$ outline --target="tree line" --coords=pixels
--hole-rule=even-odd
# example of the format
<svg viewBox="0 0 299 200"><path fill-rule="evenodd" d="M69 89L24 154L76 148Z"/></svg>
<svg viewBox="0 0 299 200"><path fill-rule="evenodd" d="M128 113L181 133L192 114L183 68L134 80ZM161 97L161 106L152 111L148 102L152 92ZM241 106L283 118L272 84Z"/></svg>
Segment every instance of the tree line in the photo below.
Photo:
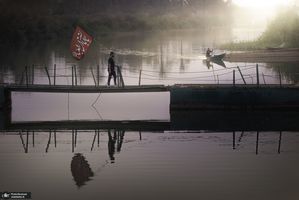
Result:
<svg viewBox="0 0 299 200"><path fill-rule="evenodd" d="M8 43L13 45L20 43L61 38L70 36L74 27L79 24L85 28L94 35L100 35L106 32L113 31L128 31L177 29L202 28L205 26L227 25L229 22L228 18L230 10L230 1L218 0L41 0L0 0L0 23L1 27L0 38L0 44Z"/></svg>

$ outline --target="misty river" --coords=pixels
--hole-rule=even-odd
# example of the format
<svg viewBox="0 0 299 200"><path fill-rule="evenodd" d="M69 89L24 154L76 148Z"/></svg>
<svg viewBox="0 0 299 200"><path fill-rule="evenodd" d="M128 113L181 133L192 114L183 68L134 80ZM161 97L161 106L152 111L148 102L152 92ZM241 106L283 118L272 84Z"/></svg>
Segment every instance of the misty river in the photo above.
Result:
<svg viewBox="0 0 299 200"><path fill-rule="evenodd" d="M238 113L170 112L168 92L153 93L103 94L36 93L12 92L11 127L0 132L0 157L1 163L0 178L0 191L31 192L33 200L68 199L209 199L283 200L282 199L294 200L299 198L299 194L296 187L299 183L298 162L299 149L298 114L292 112L282 114L278 112ZM7 84L49 84L53 84L55 71L55 85L72 85L72 66L76 66L77 85L107 85L107 62L110 51L115 52L115 61L121 68L125 85L221 84L233 84L233 71L239 66L248 84L256 84L256 64L259 66L260 84L285 84L298 83L298 63L231 63L218 64L206 61L205 54L208 47L214 49L214 54L229 53L216 47L226 42L248 40L258 37L263 30L210 28L196 31L172 31L107 34L95 40L81 62L74 59L69 50L70 41L55 41L30 45L24 47L1 49L0 64L0 84ZM130 126L129 121L156 121L158 126ZM242 76L236 73L236 83L243 84ZM63 125L60 121L73 123L75 128ZM102 128L91 128L100 126L101 122L105 122ZM173 128L168 129L168 122ZM44 126L37 124L47 122Z"/></svg>

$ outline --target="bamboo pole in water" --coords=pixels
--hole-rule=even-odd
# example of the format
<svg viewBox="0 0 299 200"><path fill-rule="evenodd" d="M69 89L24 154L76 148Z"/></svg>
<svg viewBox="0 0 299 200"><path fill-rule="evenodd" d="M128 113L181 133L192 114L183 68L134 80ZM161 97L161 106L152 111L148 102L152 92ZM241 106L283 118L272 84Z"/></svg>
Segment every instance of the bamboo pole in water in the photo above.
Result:
<svg viewBox="0 0 299 200"><path fill-rule="evenodd" d="M35 132L33 130L32 135L32 145L34 148L35 144Z"/></svg>
<svg viewBox="0 0 299 200"><path fill-rule="evenodd" d="M72 154L74 151L74 130L72 130Z"/></svg>
<svg viewBox="0 0 299 200"><path fill-rule="evenodd" d="M46 149L46 153L47 153L51 142L51 137L52 133L50 129L49 133L49 137Z"/></svg>
<svg viewBox="0 0 299 200"><path fill-rule="evenodd" d="M279 81L280 87L282 87L282 83L281 70L279 66Z"/></svg>
<svg viewBox="0 0 299 200"><path fill-rule="evenodd" d="M258 88L260 83L259 78L259 68L257 63L256 66L256 70L257 82L257 86Z"/></svg>
<svg viewBox="0 0 299 200"><path fill-rule="evenodd" d="M25 153L28 153L28 148L29 136L29 132L27 129L26 138L26 148Z"/></svg>
<svg viewBox="0 0 299 200"><path fill-rule="evenodd" d="M264 73L262 73L263 80L265 85L266 85L266 82Z"/></svg>
<svg viewBox="0 0 299 200"><path fill-rule="evenodd" d="M20 85L22 85L24 81L24 71L23 71L21 76Z"/></svg>
<svg viewBox="0 0 299 200"><path fill-rule="evenodd" d="M97 85L96 79L94 75L93 70L94 69L90 68L91 72L95 85L96 87Z"/></svg>
<svg viewBox="0 0 299 200"><path fill-rule="evenodd" d="M235 88L235 70L233 70L233 85Z"/></svg>
<svg viewBox="0 0 299 200"><path fill-rule="evenodd" d="M26 65L25 67L26 81L26 86L28 87L29 82L28 77L28 67Z"/></svg>
<svg viewBox="0 0 299 200"><path fill-rule="evenodd" d="M75 82L76 87L77 85L77 68L75 64L74 67L74 72Z"/></svg>
<svg viewBox="0 0 299 200"><path fill-rule="evenodd" d="M97 144L99 148L100 140L100 130L97 130Z"/></svg>
<svg viewBox="0 0 299 200"><path fill-rule="evenodd" d="M259 131L257 131L256 145L256 156L258 154L258 150L259 140Z"/></svg>
<svg viewBox="0 0 299 200"><path fill-rule="evenodd" d="M239 67L238 65L237 68L240 74L243 81L245 85L247 84L243 75L240 68Z"/></svg>
<svg viewBox="0 0 299 200"><path fill-rule="evenodd" d="M233 131L233 149L235 149L235 143L236 145L235 140L235 131Z"/></svg>
<svg viewBox="0 0 299 200"><path fill-rule="evenodd" d="M95 141L97 136L97 130L95 130L95 132L92 144L91 148L91 152L93 150Z"/></svg>
<svg viewBox="0 0 299 200"><path fill-rule="evenodd" d="M49 85L51 85L51 81L48 69L46 66L45 69L49 82Z"/></svg>
<svg viewBox="0 0 299 200"><path fill-rule="evenodd" d="M72 66L72 86L74 86L74 66Z"/></svg>
<svg viewBox="0 0 299 200"><path fill-rule="evenodd" d="M281 152L281 145L282 135L282 131L280 131L279 138L278 150L278 154L282 153Z"/></svg>
<svg viewBox="0 0 299 200"><path fill-rule="evenodd" d="M25 152L25 145L24 140L22 135L22 131L20 131L19 134L22 144L22 145L24 149Z"/></svg>
<svg viewBox="0 0 299 200"><path fill-rule="evenodd" d="M54 64L54 87L56 84L56 64Z"/></svg>
<svg viewBox="0 0 299 200"><path fill-rule="evenodd" d="M56 134L56 130L54 130L54 143L55 149L57 147Z"/></svg>
<svg viewBox="0 0 299 200"><path fill-rule="evenodd" d="M98 87L100 83L100 78L99 65L97 65L97 83Z"/></svg>
<svg viewBox="0 0 299 200"><path fill-rule="evenodd" d="M141 78L142 70L140 70L139 75L139 87L141 84Z"/></svg>
<svg viewBox="0 0 299 200"><path fill-rule="evenodd" d="M75 130L75 141L74 145L76 148L77 140L77 130Z"/></svg>
<svg viewBox="0 0 299 200"><path fill-rule="evenodd" d="M34 80L35 76L34 78L35 73L34 75L35 70L35 66L33 64L32 66L32 81L31 79L32 83L30 84L34 85Z"/></svg>

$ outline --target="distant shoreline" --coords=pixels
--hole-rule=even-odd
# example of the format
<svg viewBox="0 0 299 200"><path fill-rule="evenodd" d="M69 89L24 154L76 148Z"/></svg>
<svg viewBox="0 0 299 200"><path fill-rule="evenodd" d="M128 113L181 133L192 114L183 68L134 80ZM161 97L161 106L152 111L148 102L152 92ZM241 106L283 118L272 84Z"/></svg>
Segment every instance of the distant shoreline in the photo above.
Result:
<svg viewBox="0 0 299 200"><path fill-rule="evenodd" d="M299 48L267 48L267 49L251 51L247 51L235 52L227 53L225 57L224 56L224 61L233 62L250 62L254 63L263 62L269 63L290 62L299 62Z"/></svg>

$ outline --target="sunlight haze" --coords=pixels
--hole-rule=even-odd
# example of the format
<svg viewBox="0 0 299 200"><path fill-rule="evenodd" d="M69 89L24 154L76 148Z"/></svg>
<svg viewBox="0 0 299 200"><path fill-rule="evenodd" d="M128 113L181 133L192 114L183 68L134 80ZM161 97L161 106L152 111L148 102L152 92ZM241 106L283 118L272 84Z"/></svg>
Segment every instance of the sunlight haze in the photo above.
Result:
<svg viewBox="0 0 299 200"><path fill-rule="evenodd" d="M255 8L274 8L278 6L285 5L292 5L290 4L294 1L290 0L233 0L234 3L242 7Z"/></svg>

